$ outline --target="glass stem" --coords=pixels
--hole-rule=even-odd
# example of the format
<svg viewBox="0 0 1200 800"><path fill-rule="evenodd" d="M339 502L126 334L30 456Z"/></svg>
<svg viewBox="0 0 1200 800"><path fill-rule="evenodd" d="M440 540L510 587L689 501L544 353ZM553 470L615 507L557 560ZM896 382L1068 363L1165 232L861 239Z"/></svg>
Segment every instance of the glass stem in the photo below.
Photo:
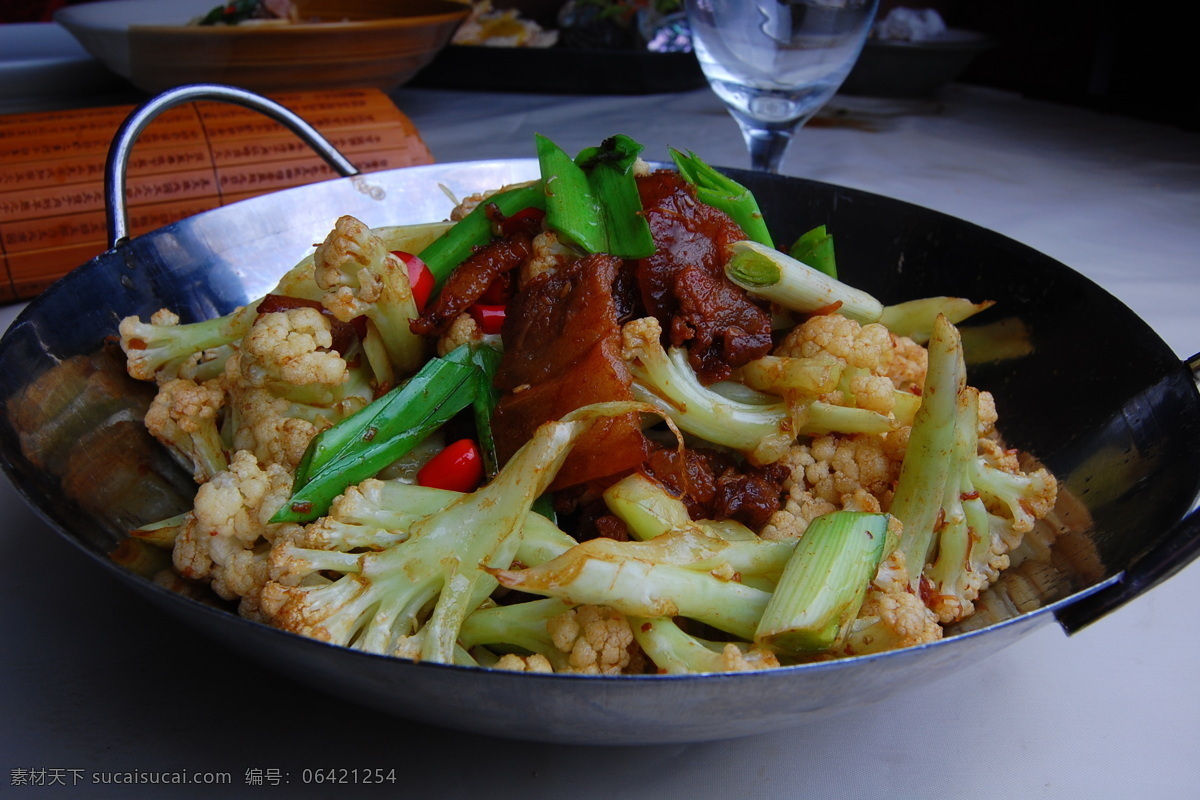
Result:
<svg viewBox="0 0 1200 800"><path fill-rule="evenodd" d="M784 155L798 126L766 126L734 115L742 131L750 157L751 169L773 173L778 173Z"/></svg>

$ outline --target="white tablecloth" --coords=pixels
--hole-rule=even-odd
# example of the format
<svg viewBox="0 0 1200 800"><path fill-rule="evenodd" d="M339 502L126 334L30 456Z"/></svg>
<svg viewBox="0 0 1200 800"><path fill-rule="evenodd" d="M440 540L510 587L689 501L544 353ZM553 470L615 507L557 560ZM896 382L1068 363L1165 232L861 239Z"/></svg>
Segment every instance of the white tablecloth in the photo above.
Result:
<svg viewBox="0 0 1200 800"><path fill-rule="evenodd" d="M1070 638L1048 624L997 655L937 682L813 726L733 741L656 747L594 748L525 744L446 732L342 705L272 674L199 638L128 593L47 529L4 481L0 482L0 768L6 797L439 797L705 798L728 797L1179 798L1200 796L1199 620L1193 591L1200 593L1200 567L1192 566L1154 591ZM900 114L878 105L834 99L849 115L827 114L797 135L782 171L888 195L951 213L1027 243L1091 277L1145 317L1182 359L1200 350L1195 303L1200 294L1200 134L1030 101L1004 93L954 85L937 106ZM666 159L668 145L693 149L715 165L746 166L740 133L707 90L665 96L596 98L477 94L403 88L393 94L440 161L530 156L534 132L545 133L572 152L610 133L627 133L645 144L648 158ZM221 788L92 785L115 772L227 772L233 785ZM301 784L303 768L396 769L397 783L339 787ZM67 786L27 786L34 773ZM0 309L0 323L7 325L17 308Z"/></svg>

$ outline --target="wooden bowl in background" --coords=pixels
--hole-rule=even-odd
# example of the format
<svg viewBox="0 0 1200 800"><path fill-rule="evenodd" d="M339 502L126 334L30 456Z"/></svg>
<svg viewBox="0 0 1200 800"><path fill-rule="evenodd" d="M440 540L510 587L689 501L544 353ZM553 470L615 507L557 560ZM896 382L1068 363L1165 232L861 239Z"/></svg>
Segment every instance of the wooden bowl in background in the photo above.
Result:
<svg viewBox="0 0 1200 800"><path fill-rule="evenodd" d="M71 32L87 50L111 70L147 92L157 92L176 85L207 82L227 84L259 92L345 88L391 89L408 81L444 47L469 9L455 0L295 0L302 19L320 21L297 24L259 24L232 26L190 26L185 23L214 7L214 0L110 0L67 7L56 13L54 20Z"/></svg>

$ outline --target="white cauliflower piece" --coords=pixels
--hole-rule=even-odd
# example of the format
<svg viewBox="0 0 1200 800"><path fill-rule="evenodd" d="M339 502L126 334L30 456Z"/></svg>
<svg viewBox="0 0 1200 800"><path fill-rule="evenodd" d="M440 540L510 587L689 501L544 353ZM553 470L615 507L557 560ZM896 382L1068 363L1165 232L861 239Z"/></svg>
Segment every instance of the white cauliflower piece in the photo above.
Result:
<svg viewBox="0 0 1200 800"><path fill-rule="evenodd" d="M996 425L998 418L998 412L993 395L986 391L980 391L978 395L978 434L980 438L997 436Z"/></svg>
<svg viewBox="0 0 1200 800"><path fill-rule="evenodd" d="M497 669L521 672L550 673L554 671L550 661L543 655L537 653L525 656L510 653L502 655L493 667Z"/></svg>
<svg viewBox="0 0 1200 800"><path fill-rule="evenodd" d="M744 650L733 643L727 643L722 652L722 666L724 670L729 672L750 671L781 667L776 654L762 648L754 646Z"/></svg>
<svg viewBox="0 0 1200 800"><path fill-rule="evenodd" d="M793 445L779 461L791 471L784 483L787 496L783 507L773 515L759 534L764 539L785 539L801 536L813 519L836 510L876 512L886 509L891 503L894 483L898 478L903 455L888 447L887 440L891 434L877 435L856 434L852 435L828 434L814 438L811 443Z"/></svg>
<svg viewBox="0 0 1200 800"><path fill-rule="evenodd" d="M286 384L304 386L315 384L337 386L348 379L348 364L338 352L329 350L333 343L331 322L316 308L300 307L280 312L261 314L242 341L241 370L250 385L262 388L281 382Z"/></svg>
<svg viewBox="0 0 1200 800"><path fill-rule="evenodd" d="M475 319L469 314L464 312L458 315L451 323L450 327L439 338L437 342L437 354L443 357L461 345L478 343L484 341L484 335Z"/></svg>
<svg viewBox="0 0 1200 800"><path fill-rule="evenodd" d="M241 367L242 355L239 351L228 358L222 381L228 396L228 407L231 419L233 449L251 452L262 463L281 465L292 471L298 465L311 439L332 422L324 416L290 402L267 388L254 387L246 378Z"/></svg>
<svg viewBox="0 0 1200 800"><path fill-rule="evenodd" d="M546 625L556 649L567 655L571 671L586 674L616 675L628 671L633 661L632 654L637 650L627 617L615 610L604 606L584 605L566 611L550 619Z"/></svg>
<svg viewBox="0 0 1200 800"><path fill-rule="evenodd" d="M943 630L936 613L927 607L919 596L910 591L908 571L903 554L895 550L881 565L867 595L845 644L845 655L860 655L928 643L942 638Z"/></svg>
<svg viewBox="0 0 1200 800"><path fill-rule="evenodd" d="M893 353L892 335L885 326L878 323L861 324L840 314L825 314L811 317L792 331L776 349L775 355L799 358L814 358L826 353L846 365L867 370L876 375L886 375Z"/></svg>
<svg viewBox="0 0 1200 800"><path fill-rule="evenodd" d="M919 391L924 384L928 365L928 352L926 348L909 337L892 335L893 346L892 355L886 373L896 387L904 391Z"/></svg>
<svg viewBox="0 0 1200 800"><path fill-rule="evenodd" d="M532 244L532 256L520 266L518 276L518 285L523 286L539 275L547 272L554 273L578 257L576 251L560 241L556 233L549 231L545 231L534 237Z"/></svg>
<svg viewBox="0 0 1200 800"><path fill-rule="evenodd" d="M145 425L151 434L157 438L180 463L191 471L197 483L203 483L227 467L227 454L218 427L219 415L225 403L225 394L218 379L200 383L180 378L168 380L161 385L144 418Z"/></svg>
<svg viewBox="0 0 1200 800"><path fill-rule="evenodd" d="M891 414L895 407L895 387L890 378L886 376L865 374L852 376L849 381L849 386L854 406L887 415Z"/></svg>
<svg viewBox="0 0 1200 800"><path fill-rule="evenodd" d="M381 383L391 385L395 374L415 371L425 360L423 339L410 330L409 321L419 316L405 265L366 224L352 216L346 215L337 220L334 228L313 253L314 282L324 293L321 298L322 305L341 322L350 322L359 317L366 317L367 340L375 344L364 348L372 369Z"/></svg>
<svg viewBox="0 0 1200 800"><path fill-rule="evenodd" d="M193 510L186 515L183 527L176 539L172 555L175 568L186 579L209 582L214 592L226 600L245 599L243 613L250 612L257 604L258 595L268 579L268 557L270 544L286 529L290 536L299 531L299 526L269 522L291 495L292 474L278 464L261 465L252 453L239 451L234 454L227 470L219 473L199 488Z"/></svg>

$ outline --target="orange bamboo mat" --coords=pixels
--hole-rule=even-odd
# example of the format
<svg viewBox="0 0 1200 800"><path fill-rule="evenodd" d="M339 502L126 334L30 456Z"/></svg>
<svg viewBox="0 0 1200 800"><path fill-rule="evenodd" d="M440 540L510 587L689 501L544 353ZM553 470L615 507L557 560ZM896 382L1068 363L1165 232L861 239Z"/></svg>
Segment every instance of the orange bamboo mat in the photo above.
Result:
<svg viewBox="0 0 1200 800"><path fill-rule="evenodd" d="M108 150L117 129L134 106L116 106L0 116L0 303L32 298L57 278L107 249L103 187L103 174ZM130 232L135 236L209 209L265 193L337 177L335 173L294 134L259 112L229 104L199 101L165 111L145 128L133 149L128 170L127 202ZM364 173L433 162L432 156L410 120L380 91L367 89L277 94L273 98L308 121Z"/></svg>

